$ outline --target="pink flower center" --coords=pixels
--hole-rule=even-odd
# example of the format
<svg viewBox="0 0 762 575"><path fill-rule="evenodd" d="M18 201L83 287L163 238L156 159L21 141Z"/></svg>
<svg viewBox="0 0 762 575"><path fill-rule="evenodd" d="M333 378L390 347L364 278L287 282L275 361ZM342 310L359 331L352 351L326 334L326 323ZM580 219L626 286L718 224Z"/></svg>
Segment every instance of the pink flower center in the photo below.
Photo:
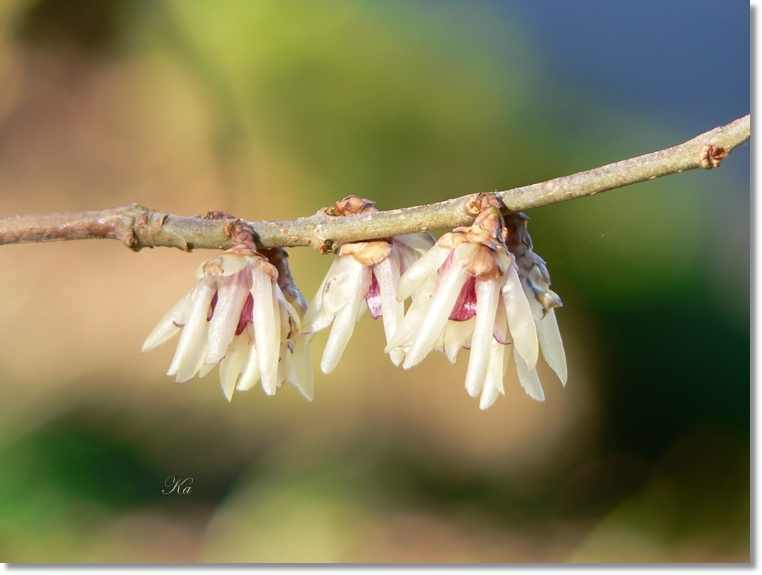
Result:
<svg viewBox="0 0 762 575"><path fill-rule="evenodd" d="M253 296L249 293L242 309L241 316L238 323L236 328L235 335L240 335L245 329L247 324L253 322Z"/></svg>
<svg viewBox="0 0 762 575"><path fill-rule="evenodd" d="M380 291L380 287L374 271L372 269L371 283L365 298L369 311L373 319L378 319L378 317L382 316L382 308Z"/></svg>
<svg viewBox="0 0 762 575"><path fill-rule="evenodd" d="M455 321L465 321L470 319L476 315L477 299L475 287L476 277L470 276L462 287L448 319ZM453 263L454 251L452 251L439 270L439 277L441 278L443 274ZM501 345L507 345L511 343L507 338L502 337L496 325L493 331L493 336Z"/></svg>
<svg viewBox="0 0 762 575"><path fill-rule="evenodd" d="M253 298L250 292L245 301L236 329L235 335L240 335L245 329L247 324L253 322ZM218 300L218 293L216 292L213 296L207 316L207 322L212 319Z"/></svg>
<svg viewBox="0 0 762 575"><path fill-rule="evenodd" d="M477 300L475 288L475 284L476 278L472 276L467 279L460 292L449 318L450 320L459 321L466 321L475 315L476 311Z"/></svg>

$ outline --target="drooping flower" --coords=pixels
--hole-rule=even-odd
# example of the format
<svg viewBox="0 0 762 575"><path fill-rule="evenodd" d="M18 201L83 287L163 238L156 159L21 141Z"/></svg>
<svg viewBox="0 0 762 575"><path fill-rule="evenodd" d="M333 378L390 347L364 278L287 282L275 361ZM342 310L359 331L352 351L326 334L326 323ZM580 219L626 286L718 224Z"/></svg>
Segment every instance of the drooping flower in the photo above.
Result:
<svg viewBox="0 0 762 575"><path fill-rule="evenodd" d="M291 278L284 250L267 250L270 260L257 252L251 242L236 243L231 249L202 263L196 273L197 283L160 321L145 341L142 351L146 352L163 343L179 332L181 336L167 375L175 375L178 382L185 382L197 375L202 378L219 364L223 393L230 400L235 389L242 391L249 389L261 380L264 392L271 396L288 378L307 399L312 399L314 387L311 362L311 351L300 331L305 302Z"/></svg>
<svg viewBox="0 0 762 575"><path fill-rule="evenodd" d="M520 384L530 396L544 401L544 394L535 368L539 350L564 384L566 380L566 362L553 308L561 304L560 298L548 288L550 282L544 262L532 250L523 215L513 216L506 227L496 199L485 195L481 200L482 209L472 226L459 228L442 236L432 248L403 274L398 285L397 297L403 299L418 291L404 319L385 351L404 354L403 368L407 369L419 363L432 350L443 351L454 364L459 350L464 347L471 350L466 378L466 390L473 396L481 395L480 408L490 407L500 393L504 393L503 380L504 371L513 356Z"/></svg>
<svg viewBox="0 0 762 575"><path fill-rule="evenodd" d="M336 366L348 343L356 323L367 308L374 319L382 317L387 342L393 337L404 315L404 303L397 298L397 284L401 275L416 261L419 256L433 245L434 241L430 234L413 234L382 240L348 243L339 247L337 255L319 289L304 318L304 331L312 334L333 325L322 357L321 368L324 373L330 373ZM376 212L372 202L350 195L326 210L327 214L337 216ZM403 357L402 352L394 352L391 357L398 365Z"/></svg>

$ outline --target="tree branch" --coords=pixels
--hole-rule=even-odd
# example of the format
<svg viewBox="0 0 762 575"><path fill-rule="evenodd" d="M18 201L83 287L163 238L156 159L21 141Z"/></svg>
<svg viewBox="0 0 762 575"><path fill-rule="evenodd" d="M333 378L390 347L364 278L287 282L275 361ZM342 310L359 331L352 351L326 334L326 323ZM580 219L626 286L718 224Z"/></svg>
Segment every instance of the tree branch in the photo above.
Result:
<svg viewBox="0 0 762 575"><path fill-rule="evenodd" d="M201 217L185 217L159 212L134 204L126 207L96 211L0 217L0 244L89 239L118 239L135 251L148 247L176 247L189 251L195 248L225 249L231 246L230 221ZM730 124L716 128L674 147L540 183L495 193L512 213L578 198L699 167L707 169L716 168L727 155L750 138L750 116L746 115ZM474 201L478 193L436 203L368 214L334 217L319 213L293 220L250 222L265 247L312 246L324 253L345 242L379 238L471 224L476 216Z"/></svg>

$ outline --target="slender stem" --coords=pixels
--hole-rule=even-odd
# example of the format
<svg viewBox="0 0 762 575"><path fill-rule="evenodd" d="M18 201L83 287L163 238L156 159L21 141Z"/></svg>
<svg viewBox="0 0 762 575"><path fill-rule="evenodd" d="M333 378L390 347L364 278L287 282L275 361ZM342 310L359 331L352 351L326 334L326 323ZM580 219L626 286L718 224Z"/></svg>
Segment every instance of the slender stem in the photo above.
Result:
<svg viewBox="0 0 762 575"><path fill-rule="evenodd" d="M0 217L0 244L87 239L117 239L136 251L146 247L176 247L187 250L198 248L225 249L231 246L230 220L180 216L159 212L134 204L129 206L99 211ZM715 168L732 150L750 139L750 115L713 129L677 146L540 183L495 193L503 202L509 211L516 212L578 198L683 171L698 168ZM313 246L323 252L331 251L334 246L345 242L375 239L441 228L451 228L472 223L475 216L474 201L478 193L432 204L366 214L337 217L318 214L293 220L249 222L265 247Z"/></svg>

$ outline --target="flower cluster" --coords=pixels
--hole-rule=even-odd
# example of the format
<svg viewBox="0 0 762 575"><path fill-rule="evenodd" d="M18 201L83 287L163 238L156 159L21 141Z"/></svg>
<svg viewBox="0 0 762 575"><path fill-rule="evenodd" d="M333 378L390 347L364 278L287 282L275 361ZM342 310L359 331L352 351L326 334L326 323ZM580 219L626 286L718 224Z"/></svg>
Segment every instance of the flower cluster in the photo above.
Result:
<svg viewBox="0 0 762 575"><path fill-rule="evenodd" d="M420 256L434 245L434 238L428 233L397 236L389 240L349 243L340 246L334 261L309 308L304 320L304 332L312 334L333 324L324 352L321 364L322 371L327 374L335 368L352 334L354 326L367 308L374 319L382 317L387 342L391 340L403 319L404 305L397 297L397 285L401 276ZM376 211L372 202L351 195L325 211L330 215L337 216L372 213ZM397 366L400 362L403 354L392 352L392 359Z"/></svg>
<svg viewBox="0 0 762 575"><path fill-rule="evenodd" d="M549 277L543 260L532 251L525 224L527 216L517 215L511 220L512 226L506 226L496 200L486 197L483 208L472 226L444 234L432 249L402 276L398 285L398 298L403 299L417 292L400 328L386 349L389 353L402 352L405 356L403 367L407 369L419 363L432 350L443 351L454 364L460 348L471 349L466 379L466 389L471 396L481 395L480 407L485 410L503 391L503 374L512 357L521 385L530 396L541 401L545 398L536 370L539 348L562 382L566 382L566 362L553 308L562 304L560 298L549 289Z"/></svg>
<svg viewBox="0 0 762 575"><path fill-rule="evenodd" d="M564 351L554 312L562 301L551 289L546 263L533 251L524 214L512 214L504 219L499 201L487 194L478 197L478 216L470 227L457 228L436 241L428 232L379 240L342 244L309 309L292 278L284 249L256 251L253 232L238 220L233 248L203 263L197 273L197 284L158 324L146 341L142 351L148 351L180 332L180 339L168 373L181 382L204 376L219 363L223 391L229 400L234 390L248 390L261 379L264 392L273 395L287 378L310 400L314 388L310 342L316 332L332 326L321 362L322 372L329 373L335 368L350 339L354 326L366 309L374 319L382 317L387 343L386 350L394 364L407 369L419 364L433 349L444 353L453 364L461 348L471 350L465 384L469 395L480 396L480 408L488 408L503 392L503 374L512 359L522 388L534 399L545 400L536 369L539 352L565 385L567 373ZM375 213L374 203L351 195L324 211L330 216ZM413 298L405 314L404 301Z"/></svg>
<svg viewBox="0 0 762 575"><path fill-rule="evenodd" d="M286 251L279 249L266 251L267 257L257 252L251 241L244 240L225 252L202 263L196 273L197 283L160 321L145 341L142 352L147 352L181 332L177 348L167 375L176 376L176 381L185 382L197 375L201 379L219 364L222 387L225 396L230 400L235 389L245 392L261 380L264 392L272 396L287 378L311 401L314 390L311 351L301 332L301 319L306 309L306 302L294 283L288 268Z"/></svg>

